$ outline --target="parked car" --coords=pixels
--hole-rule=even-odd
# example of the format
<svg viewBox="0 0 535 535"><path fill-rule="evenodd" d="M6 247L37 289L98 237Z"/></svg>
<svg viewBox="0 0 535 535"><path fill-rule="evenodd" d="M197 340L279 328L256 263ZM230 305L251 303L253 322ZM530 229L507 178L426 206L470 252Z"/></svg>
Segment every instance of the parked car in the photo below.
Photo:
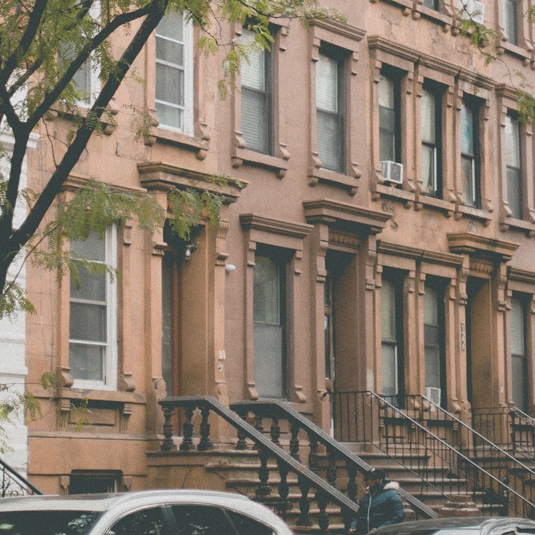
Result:
<svg viewBox="0 0 535 535"><path fill-rule="evenodd" d="M407 522L380 528L374 531L372 535L521 535L526 534L535 535L535 521L523 518L505 517L454 517L429 520L423 520Z"/></svg>
<svg viewBox="0 0 535 535"><path fill-rule="evenodd" d="M63 496L31 496L0 499L0 535L293 535L285 523L271 511L262 505L237 494L199 490L156 490L119 494L94 494Z"/></svg>

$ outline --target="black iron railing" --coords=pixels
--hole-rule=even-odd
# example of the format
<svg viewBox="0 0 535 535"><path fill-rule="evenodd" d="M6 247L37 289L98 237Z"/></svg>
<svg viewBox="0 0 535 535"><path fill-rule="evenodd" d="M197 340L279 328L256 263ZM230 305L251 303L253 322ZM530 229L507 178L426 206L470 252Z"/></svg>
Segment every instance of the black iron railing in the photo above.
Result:
<svg viewBox="0 0 535 535"><path fill-rule="evenodd" d="M232 409L244 418L253 413L258 430L263 431L265 418L270 420L270 433L273 441L279 444L280 427L281 421L287 422L287 428L289 432L289 447L290 455L300 462L300 443L305 439L309 446L308 466L312 471L321 475L332 485L338 487L340 479L348 481L346 488L341 489L354 501L358 490L354 479L357 472L364 474L368 472L372 467L357 455L346 448L286 403L278 401L241 401L231 405ZM437 513L401 487L399 491L404 500L409 504L418 517L427 518L437 518ZM326 466L320 467L320 458L317 453L320 445L326 453L321 457L326 460Z"/></svg>
<svg viewBox="0 0 535 535"><path fill-rule="evenodd" d="M38 495L43 493L33 485L25 478L5 462L0 459L0 470L1 474L0 489L0 497L7 497L29 495L37 494Z"/></svg>
<svg viewBox="0 0 535 535"><path fill-rule="evenodd" d="M529 469L526 480L526 467L459 420L422 396L408 396L396 401L402 408L373 392L338 392L333 395L333 415L336 440L343 442L357 442L369 444L409 470L420 482L422 493L438 493L444 496L471 494L482 510L483 514L515 515L533 518L535 511L535 505L530 498L533 491L530 487L531 476ZM478 452L478 457L474 460L473 453Z"/></svg>
<svg viewBox="0 0 535 535"><path fill-rule="evenodd" d="M535 419L529 415L514 406L510 412L513 455L517 455L529 462L535 461Z"/></svg>
<svg viewBox="0 0 535 535"><path fill-rule="evenodd" d="M258 452L260 463L256 493L258 499L274 506L284 518L289 508L289 491L288 474L291 472L297 475L298 486L300 491L298 525L310 525L311 491L315 490L314 499L319 510L318 522L322 535L328 532L330 520L326 509L329 504L339 507L346 529L358 510L357 504L347 496L322 479L318 474L307 468L293 456L282 449L277 443L276 433L272 435L272 439L268 438L259 430L249 424L242 418L212 397L194 396L190 397L169 397L159 402L165 415L164 438L161 448L164 452L177 449L173 436L173 418L178 410L184 411L183 438L178 449L184 451L195 450L206 451L214 448L210 436L210 422L211 414L221 417L237 430L236 450L248 450L251 444ZM271 492L268 482L269 474L268 463L269 459L276 459L280 480L278 484L278 496L269 499ZM195 412L200 412L201 420L196 439L195 434L194 416Z"/></svg>

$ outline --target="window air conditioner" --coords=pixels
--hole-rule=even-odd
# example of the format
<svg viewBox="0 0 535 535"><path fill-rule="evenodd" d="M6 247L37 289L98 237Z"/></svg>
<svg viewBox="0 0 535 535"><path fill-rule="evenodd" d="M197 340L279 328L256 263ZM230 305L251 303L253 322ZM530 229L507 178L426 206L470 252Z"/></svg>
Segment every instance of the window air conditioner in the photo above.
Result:
<svg viewBox="0 0 535 535"><path fill-rule="evenodd" d="M441 389L436 387L426 387L425 390L425 397L436 405L440 406L441 402Z"/></svg>
<svg viewBox="0 0 535 535"><path fill-rule="evenodd" d="M391 161L381 161L381 169L382 175L385 181L391 182L397 184L402 184L403 180L403 165L399 163Z"/></svg>

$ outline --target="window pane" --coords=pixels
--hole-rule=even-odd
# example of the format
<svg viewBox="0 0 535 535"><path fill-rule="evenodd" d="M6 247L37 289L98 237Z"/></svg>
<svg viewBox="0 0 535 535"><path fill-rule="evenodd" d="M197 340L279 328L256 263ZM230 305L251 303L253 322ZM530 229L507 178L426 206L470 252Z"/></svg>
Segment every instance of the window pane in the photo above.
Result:
<svg viewBox="0 0 535 535"><path fill-rule="evenodd" d="M70 338L76 340L85 340L101 342L106 342L106 306L71 302L70 307Z"/></svg>
<svg viewBox="0 0 535 535"><path fill-rule="evenodd" d="M157 507L136 512L127 516L116 523L107 534L122 535L170 535L161 508Z"/></svg>
<svg viewBox="0 0 535 535"><path fill-rule="evenodd" d="M470 108L463 101L461 111L461 153L474 155L474 114L472 109Z"/></svg>
<svg viewBox="0 0 535 535"><path fill-rule="evenodd" d="M385 396L393 396L397 395L397 369L396 346L392 344L382 343L382 394Z"/></svg>
<svg viewBox="0 0 535 535"><path fill-rule="evenodd" d="M279 276L279 267L271 258L263 256L256 256L255 260L254 277L254 292L253 296L254 306L254 321L276 325L280 325L280 299Z"/></svg>
<svg viewBox="0 0 535 535"><path fill-rule="evenodd" d="M247 148L253 150L264 153L268 153L268 137L267 133L268 123L266 94L248 90L245 86L242 90L242 102L241 125L242 132Z"/></svg>
<svg viewBox="0 0 535 535"><path fill-rule="evenodd" d="M506 164L509 166L519 168L521 167L520 144L520 125L511 115L507 115L505 119L505 128L506 150Z"/></svg>
<svg viewBox="0 0 535 535"><path fill-rule="evenodd" d="M178 11L169 11L161 20L157 28L156 35L164 36L183 43L184 37L183 33L184 25L183 13Z"/></svg>
<svg viewBox="0 0 535 535"><path fill-rule="evenodd" d="M476 202L474 180L474 176L475 172L474 167L474 162L473 158L463 156L461 160L462 182L462 190L466 205L475 206Z"/></svg>
<svg viewBox="0 0 535 535"><path fill-rule="evenodd" d="M104 366L105 348L101 346L81 344L71 342L69 348L69 365L71 369L72 376L76 379L100 381L104 381Z"/></svg>
<svg viewBox="0 0 535 535"><path fill-rule="evenodd" d="M515 406L522 410L527 410L527 405L526 401L527 399L527 375L526 360L524 357L520 357L513 355L512 360L512 375L513 401Z"/></svg>
<svg viewBox="0 0 535 535"><path fill-rule="evenodd" d="M422 145L422 180L425 191L429 194L434 194L436 190L436 150L433 146Z"/></svg>
<svg viewBox="0 0 535 535"><path fill-rule="evenodd" d="M87 239L83 241L72 241L70 245L70 250L87 259L102 262L106 262L106 242L104 237L101 238L97 232L91 231Z"/></svg>
<svg viewBox="0 0 535 535"><path fill-rule="evenodd" d="M427 325L431 325L438 326L438 298L436 290L433 288L426 286L424 296L424 323Z"/></svg>
<svg viewBox="0 0 535 535"><path fill-rule="evenodd" d="M393 284L385 278L382 283L381 292L381 334L383 340L396 340L395 319L395 289Z"/></svg>
<svg viewBox="0 0 535 535"><path fill-rule="evenodd" d="M395 111L385 108L379 108L380 130L380 161L396 161L395 150Z"/></svg>
<svg viewBox="0 0 535 535"><path fill-rule="evenodd" d="M395 106L394 101L395 101L394 96L394 81L382 75L380 77L378 93L379 102L379 106L385 108L391 109L393 110Z"/></svg>
<svg viewBox="0 0 535 535"><path fill-rule="evenodd" d="M235 535L235 532L222 510L216 507L184 505L185 506L173 506L172 509L175 516L178 528L177 535Z"/></svg>
<svg viewBox="0 0 535 535"><path fill-rule="evenodd" d="M427 90L423 90L422 97L422 140L433 145L436 141L436 102L435 95Z"/></svg>
<svg viewBox="0 0 535 535"><path fill-rule="evenodd" d="M156 58L161 61L183 67L184 63L184 45L180 43L159 37L156 38Z"/></svg>
<svg viewBox="0 0 535 535"><path fill-rule="evenodd" d="M322 167L328 169L338 172L342 172L342 156L340 119L338 115L318 110L317 113L317 147L319 157L322 163Z"/></svg>
<svg viewBox="0 0 535 535"><path fill-rule="evenodd" d="M512 213L512 218L522 219L523 213L522 176L520 170L512 168L507 168L507 187L509 207Z"/></svg>
<svg viewBox="0 0 535 535"><path fill-rule="evenodd" d="M316 107L319 109L336 113L338 112L338 62L330 57L320 54L319 59L316 65Z"/></svg>
<svg viewBox="0 0 535 535"><path fill-rule="evenodd" d="M510 322L511 336L511 352L516 355L525 355L525 331L524 308L520 300L516 298L512 298L511 301Z"/></svg>
<svg viewBox="0 0 535 535"><path fill-rule="evenodd" d="M283 382L284 374L284 364L283 327L279 325L275 325L255 322L253 331L254 357L254 369L255 381L259 395L262 397L277 397L279 398L284 396L284 386Z"/></svg>
<svg viewBox="0 0 535 535"><path fill-rule="evenodd" d="M518 14L517 10L518 0L504 0L504 7L505 29L506 34L508 38L508 42L517 46L518 42Z"/></svg>
<svg viewBox="0 0 535 535"><path fill-rule="evenodd" d="M106 299L106 274L92 274L82 267L78 268L78 274L80 281L80 286L77 288L75 283L71 276L70 285L70 291L71 299L75 299L95 301L104 302Z"/></svg>
<svg viewBox="0 0 535 535"><path fill-rule="evenodd" d="M272 528L246 516L232 511L226 510L238 532L238 535L274 535L274 532Z"/></svg>
<svg viewBox="0 0 535 535"><path fill-rule="evenodd" d="M250 53L247 60L243 59L241 63L241 84L243 86L263 91L266 89L266 81L265 76L266 70L265 59L265 50Z"/></svg>
<svg viewBox="0 0 535 535"><path fill-rule="evenodd" d="M171 126L183 130L184 119L183 116L184 113L182 109L172 106L158 102L156 102L156 109L157 115L162 125Z"/></svg>
<svg viewBox="0 0 535 535"><path fill-rule="evenodd" d="M183 70L163 64L156 64L156 74L157 78L156 83L156 98L157 100L182 106L184 105L184 74Z"/></svg>

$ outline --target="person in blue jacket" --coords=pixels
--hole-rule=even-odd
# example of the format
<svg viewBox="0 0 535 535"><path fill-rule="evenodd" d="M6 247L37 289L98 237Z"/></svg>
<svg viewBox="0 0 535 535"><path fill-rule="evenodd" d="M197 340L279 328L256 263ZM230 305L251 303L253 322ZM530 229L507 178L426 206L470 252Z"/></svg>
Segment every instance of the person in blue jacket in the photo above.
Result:
<svg viewBox="0 0 535 535"><path fill-rule="evenodd" d="M356 535L366 535L373 530L385 526L402 522L404 518L404 512L402 502L398 492L399 484L395 482L391 482L386 479L385 474L382 470L374 468L364 476L367 487L367 492L360 502L359 509L356 517L350 525L349 534L356 533Z"/></svg>

